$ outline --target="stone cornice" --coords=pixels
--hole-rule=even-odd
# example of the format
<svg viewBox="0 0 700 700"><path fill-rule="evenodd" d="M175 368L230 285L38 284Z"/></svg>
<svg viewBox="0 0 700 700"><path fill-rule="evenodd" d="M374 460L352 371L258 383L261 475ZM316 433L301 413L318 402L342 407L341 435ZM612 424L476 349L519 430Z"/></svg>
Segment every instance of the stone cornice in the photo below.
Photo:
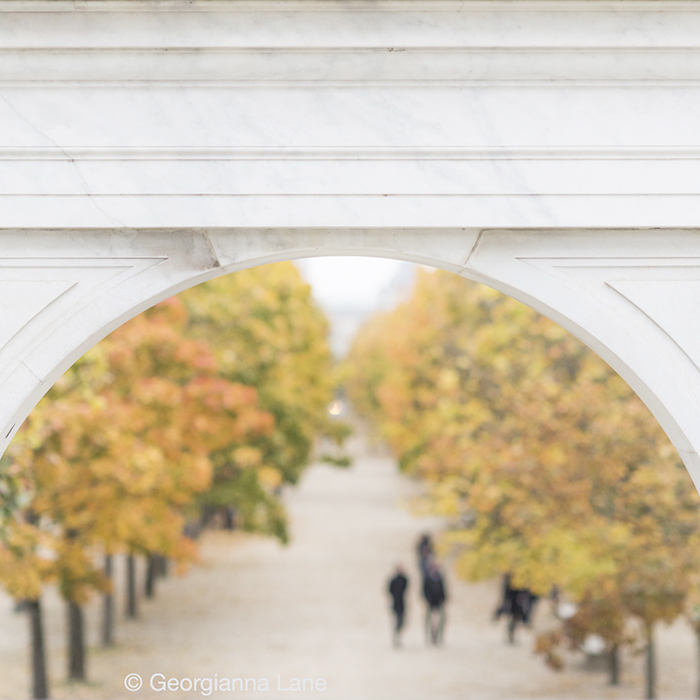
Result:
<svg viewBox="0 0 700 700"><path fill-rule="evenodd" d="M700 145L694 146L668 146L646 147L623 146L611 147L573 147L560 146L538 147L353 147L336 148L310 147L305 148L277 147L199 148L195 147L125 148L50 147L42 148L0 148L0 161L209 161L479 161L657 161L700 160Z"/></svg>
<svg viewBox="0 0 700 700"><path fill-rule="evenodd" d="M700 12L700 7L697 0L352 0L1 0L0 12L147 12L220 12L225 11L254 12L332 12L343 13L354 12L371 13L394 12L458 12L462 13L492 11L503 12L641 12Z"/></svg>
<svg viewBox="0 0 700 700"><path fill-rule="evenodd" d="M349 83L390 85L449 84L455 85L506 84L516 85L561 83L584 84L689 84L700 82L700 46L668 47L438 47L369 48L365 47L194 47L144 48L106 46L102 47L60 47L0 48L0 84L50 84L70 82L101 84L112 83L161 83L195 87L204 83L248 87L272 84L277 87L329 86Z"/></svg>
<svg viewBox="0 0 700 700"><path fill-rule="evenodd" d="M310 1L286 0L207 0L203 2L117 0L81 2L9 0L0 3L0 86L57 86L75 83L88 87L162 85L170 87L266 87L423 86L551 86L557 84L605 86L692 86L700 82L700 2L650 0L527 0L455 2L451 0Z"/></svg>
<svg viewBox="0 0 700 700"><path fill-rule="evenodd" d="M574 1L446 2L442 1L308 2L266 0L222 2L32 2L13 0L0 5L0 226L92 228L96 227L389 226L546 227L697 226L700 197L700 2Z"/></svg>

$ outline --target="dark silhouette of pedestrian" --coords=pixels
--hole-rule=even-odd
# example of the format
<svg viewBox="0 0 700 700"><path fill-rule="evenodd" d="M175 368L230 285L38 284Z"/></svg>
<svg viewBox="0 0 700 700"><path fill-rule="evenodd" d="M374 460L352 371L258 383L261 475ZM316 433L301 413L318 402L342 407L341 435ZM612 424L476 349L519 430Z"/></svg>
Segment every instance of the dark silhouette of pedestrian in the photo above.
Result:
<svg viewBox="0 0 700 700"><path fill-rule="evenodd" d="M395 619L395 623L393 637L393 643L395 647L401 647L401 632L403 628L405 620L405 594L409 584L408 579L401 564L396 567L395 574L389 583L388 590L392 599L392 607Z"/></svg>
<svg viewBox="0 0 700 700"><path fill-rule="evenodd" d="M428 565L430 560L434 555L434 549L431 537L428 533L422 535L417 545L417 550L419 569L424 582L428 572Z"/></svg>
<svg viewBox="0 0 700 700"><path fill-rule="evenodd" d="M443 577L436 562L431 557L428 561L426 575L423 582L423 593L427 604L426 619L426 643L438 645L442 644L445 621L445 605L447 598Z"/></svg>
<svg viewBox="0 0 700 700"><path fill-rule="evenodd" d="M539 597L535 595L527 588L513 588L511 584L511 574L504 574L503 589L501 603L494 613L494 620L499 620L502 614L508 616L508 642L514 645L517 626L521 624L530 625L533 613Z"/></svg>

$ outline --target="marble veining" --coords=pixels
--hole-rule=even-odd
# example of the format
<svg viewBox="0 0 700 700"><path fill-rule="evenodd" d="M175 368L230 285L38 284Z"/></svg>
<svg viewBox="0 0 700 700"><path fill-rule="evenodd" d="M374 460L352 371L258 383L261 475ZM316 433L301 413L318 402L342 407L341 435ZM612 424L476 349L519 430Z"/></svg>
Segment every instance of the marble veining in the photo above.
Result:
<svg viewBox="0 0 700 700"><path fill-rule="evenodd" d="M0 393L0 452L33 406L67 367L108 332L157 301L207 279L257 264L314 255L376 255L438 266L500 289L543 312L585 341L625 378L656 415L700 486L700 18L700 3L691 1L449 0L269 0L121 1L14 0L0 3Z"/></svg>

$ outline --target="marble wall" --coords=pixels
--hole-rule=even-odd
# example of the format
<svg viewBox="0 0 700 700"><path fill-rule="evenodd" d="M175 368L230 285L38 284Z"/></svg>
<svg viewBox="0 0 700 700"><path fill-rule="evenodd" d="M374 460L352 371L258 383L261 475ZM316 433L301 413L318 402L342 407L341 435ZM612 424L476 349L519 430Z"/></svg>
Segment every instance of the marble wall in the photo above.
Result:
<svg viewBox="0 0 700 700"><path fill-rule="evenodd" d="M160 299L203 280L262 262L312 255L368 254L429 263L490 284L532 305L578 335L625 377L659 419L700 484L700 4L691 1L455 0L309 0L97 1L16 0L0 4L0 409L0 451L39 398L73 361L113 328Z"/></svg>

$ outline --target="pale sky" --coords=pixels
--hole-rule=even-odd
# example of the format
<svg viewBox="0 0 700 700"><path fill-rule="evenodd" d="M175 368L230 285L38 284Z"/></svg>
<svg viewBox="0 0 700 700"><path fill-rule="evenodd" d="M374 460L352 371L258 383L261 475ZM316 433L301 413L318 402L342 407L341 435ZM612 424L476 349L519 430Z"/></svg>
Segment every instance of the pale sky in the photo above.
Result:
<svg viewBox="0 0 700 700"><path fill-rule="evenodd" d="M404 288L411 279L411 264L404 262L380 258L343 256L335 257L307 258L296 262L306 280L311 284L313 296L326 313L331 323L330 343L336 357L343 357L348 351L359 328L377 310L386 309L398 301L397 288Z"/></svg>
<svg viewBox="0 0 700 700"><path fill-rule="evenodd" d="M394 278L405 263L394 260L380 258L343 256L335 257L308 258L296 261L306 279L312 286L314 296L322 307L359 308L374 308L382 291Z"/></svg>

